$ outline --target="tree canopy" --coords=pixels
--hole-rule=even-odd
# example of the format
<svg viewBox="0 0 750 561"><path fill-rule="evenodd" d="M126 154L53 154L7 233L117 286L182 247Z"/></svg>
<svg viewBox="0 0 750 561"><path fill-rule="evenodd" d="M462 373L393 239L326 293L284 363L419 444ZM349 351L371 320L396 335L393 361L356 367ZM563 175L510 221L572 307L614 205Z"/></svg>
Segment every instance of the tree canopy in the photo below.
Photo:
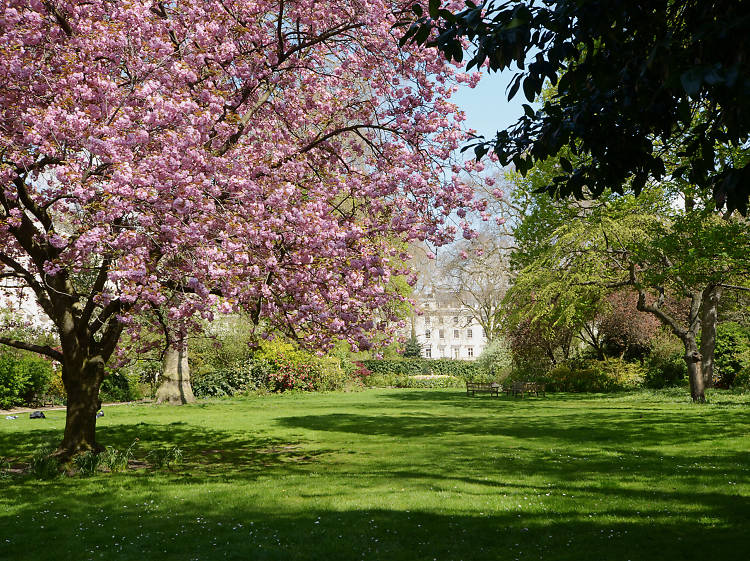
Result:
<svg viewBox="0 0 750 561"><path fill-rule="evenodd" d="M456 229L445 222L456 208L470 208L473 191L459 180L460 162L449 160L464 139L457 109L449 100L457 80L469 80L433 50L399 48L394 15L407 7L399 2L224 0L46 2L7 0L0 4L0 277L31 293L54 324L61 348L35 345L4 335L0 343L42 352L61 362L68 399L68 422L62 448L70 452L94 447L94 423L104 366L136 313L161 311L166 328L179 330L194 317L245 309L256 324L263 323L320 350L339 337L364 348L390 302L404 298L387 287L404 263L399 247L415 239L429 239L438 244L452 238Z"/></svg>
<svg viewBox="0 0 750 561"><path fill-rule="evenodd" d="M492 71L516 68L517 72L508 89L509 100L521 92L531 104L549 82L557 91L538 111L524 103L524 115L509 129L498 132L493 140L477 142L474 147L478 158L493 149L503 164L513 163L521 174L567 147L577 156L575 164L561 157L559 173L544 187L550 192L579 197L600 196L607 190L640 192L649 180L680 176L698 187L711 189L716 207L747 214L750 191L750 165L746 158L737 158L737 148L746 150L750 134L750 10L739 0L696 1L692 0L530 0L467 2L464 10L441 8L440 0L431 0L427 14L419 4L412 7L417 20L412 22L401 41L437 46L449 60L462 61L467 39L471 46L468 68L485 67ZM673 167L669 165L670 152L684 158L683 166Z"/></svg>

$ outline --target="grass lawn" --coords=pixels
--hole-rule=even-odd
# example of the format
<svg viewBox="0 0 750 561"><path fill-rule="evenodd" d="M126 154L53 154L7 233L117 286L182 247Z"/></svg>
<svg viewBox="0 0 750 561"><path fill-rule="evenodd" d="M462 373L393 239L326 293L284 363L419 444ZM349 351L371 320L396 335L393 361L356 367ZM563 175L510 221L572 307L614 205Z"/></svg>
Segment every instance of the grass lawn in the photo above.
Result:
<svg viewBox="0 0 750 561"><path fill-rule="evenodd" d="M701 406L687 402L686 392L624 394L611 396L557 394L527 399L467 397L460 390L374 390L347 394L293 394L209 402L176 408L142 405L107 407L97 431L102 444L125 448L138 438L134 455L142 460L152 448L177 445L184 451L184 463L170 469L141 468L119 473L47 480L11 475L0 479L0 559L6 560L215 560L513 560L518 559L583 560L749 560L750 556L750 397L713 394L712 403ZM60 438L65 412L55 411L45 420L0 420L0 455L15 463L27 461L37 447Z"/></svg>

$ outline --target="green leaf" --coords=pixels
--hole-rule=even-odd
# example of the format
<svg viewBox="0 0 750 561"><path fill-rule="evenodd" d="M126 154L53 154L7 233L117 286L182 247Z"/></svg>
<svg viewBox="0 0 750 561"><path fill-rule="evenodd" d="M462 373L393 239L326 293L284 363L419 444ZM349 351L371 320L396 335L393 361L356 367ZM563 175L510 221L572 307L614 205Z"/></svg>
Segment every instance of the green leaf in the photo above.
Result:
<svg viewBox="0 0 750 561"><path fill-rule="evenodd" d="M538 84L537 85L537 81L534 77L528 76L523 82L523 86L524 94L526 98L529 102L534 102L536 97Z"/></svg>
<svg viewBox="0 0 750 561"><path fill-rule="evenodd" d="M429 0L428 11L429 9L429 14L432 19L438 19L439 15L439 11L441 4L441 0Z"/></svg>

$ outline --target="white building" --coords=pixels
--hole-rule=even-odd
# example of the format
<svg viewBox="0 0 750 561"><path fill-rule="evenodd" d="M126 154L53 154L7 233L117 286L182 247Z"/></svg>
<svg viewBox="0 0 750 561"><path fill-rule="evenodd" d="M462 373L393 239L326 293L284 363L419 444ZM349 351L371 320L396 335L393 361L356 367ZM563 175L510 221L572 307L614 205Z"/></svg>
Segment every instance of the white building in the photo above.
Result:
<svg viewBox="0 0 750 561"><path fill-rule="evenodd" d="M476 359L482 352L488 342L483 329L476 320L469 309L464 307L448 293L431 292L423 297L417 297L417 310L421 314L415 314L412 319L412 326L415 335L422 348L422 355L426 358L448 358L470 360Z"/></svg>
<svg viewBox="0 0 750 561"><path fill-rule="evenodd" d="M3 325L8 322L15 324L19 323L28 327L46 329L52 328L52 323L37 303L32 290L28 288L20 288L17 282L4 278L0 283L0 330L7 326Z"/></svg>

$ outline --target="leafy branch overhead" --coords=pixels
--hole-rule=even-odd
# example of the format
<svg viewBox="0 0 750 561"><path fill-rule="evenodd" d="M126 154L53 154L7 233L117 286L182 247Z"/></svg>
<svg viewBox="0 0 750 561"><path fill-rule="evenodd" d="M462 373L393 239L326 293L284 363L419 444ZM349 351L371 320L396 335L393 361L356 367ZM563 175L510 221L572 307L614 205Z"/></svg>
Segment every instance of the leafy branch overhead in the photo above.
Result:
<svg viewBox="0 0 750 561"><path fill-rule="evenodd" d="M467 41L469 46L467 68L486 68L490 71L516 70L507 92L508 100L522 92L529 104L524 104L524 115L510 129L499 131L494 139L472 145L478 159L493 149L503 164L512 163L522 174L567 146L577 157L575 166L567 159L560 159L561 172L544 189L553 194L600 197L607 188L620 192L629 189L638 194L649 180L679 177L699 187L712 189L716 207L747 214L750 191L750 166L747 157L727 157L725 153L746 153L750 129L750 10L740 2L729 0L698 2L686 0L542 0L466 2L466 9L454 12L441 8L440 0L430 0L427 15L418 4L402 41L437 47L450 60L462 63ZM557 92L537 110L531 106L549 81ZM668 174L667 153L675 150L686 162Z"/></svg>

